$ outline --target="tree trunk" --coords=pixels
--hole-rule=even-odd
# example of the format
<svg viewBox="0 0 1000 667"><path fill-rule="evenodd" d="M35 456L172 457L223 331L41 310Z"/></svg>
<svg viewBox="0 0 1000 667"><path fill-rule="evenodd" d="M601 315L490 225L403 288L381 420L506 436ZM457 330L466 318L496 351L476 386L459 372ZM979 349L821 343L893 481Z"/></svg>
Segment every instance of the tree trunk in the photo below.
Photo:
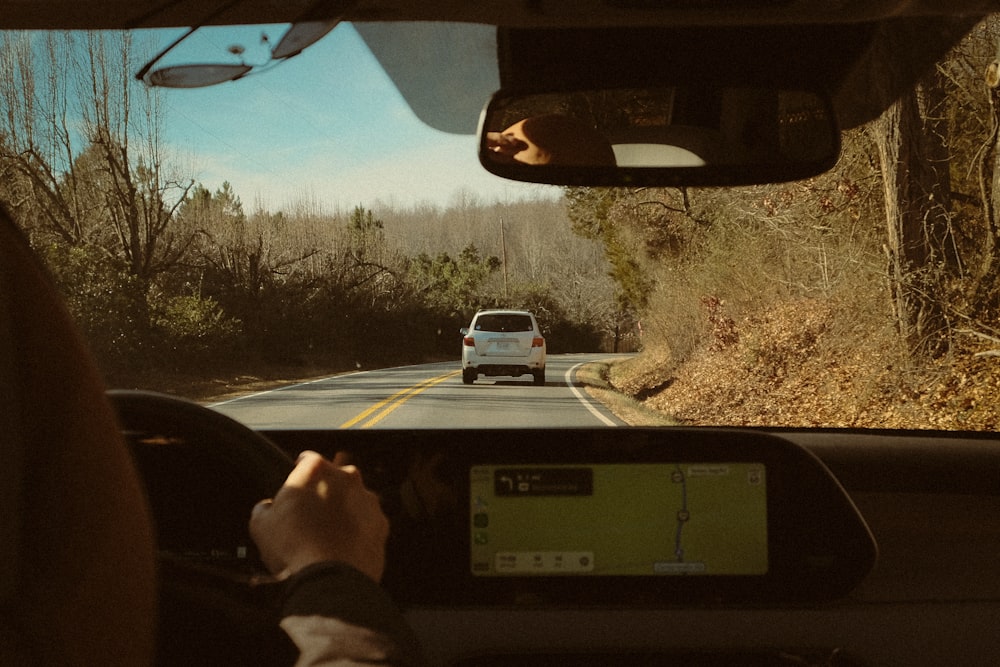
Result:
<svg viewBox="0 0 1000 667"><path fill-rule="evenodd" d="M947 321L944 309L943 277L957 267L958 262L951 236L947 145L942 123L933 118L941 89L931 81L925 81L914 91L897 100L872 126L883 172L888 240L886 250L889 262L888 270L894 311L900 333L911 353L932 354L941 349Z"/></svg>
<svg viewBox="0 0 1000 667"><path fill-rule="evenodd" d="M997 286L1000 275L1000 262L998 262L998 220L1000 220L1000 90L991 85L988 90L990 115L989 122L991 133L979 167L980 193L983 205L984 226L978 264L972 272L971 302L979 304L981 310L989 310L993 308L1000 297Z"/></svg>

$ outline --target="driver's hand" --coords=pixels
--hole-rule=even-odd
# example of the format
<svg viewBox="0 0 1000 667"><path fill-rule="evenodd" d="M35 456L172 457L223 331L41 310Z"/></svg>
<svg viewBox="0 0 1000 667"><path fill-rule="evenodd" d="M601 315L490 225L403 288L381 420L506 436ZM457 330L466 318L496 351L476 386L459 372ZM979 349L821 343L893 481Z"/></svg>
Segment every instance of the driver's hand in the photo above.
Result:
<svg viewBox="0 0 1000 667"><path fill-rule="evenodd" d="M486 142L488 150L509 157L514 155L528 148L528 144L510 133L488 132L486 135Z"/></svg>
<svg viewBox="0 0 1000 667"><path fill-rule="evenodd" d="M377 497L364 484L359 471L352 465L339 465L339 457L331 461L314 452L305 452L299 456L298 463L274 498L262 501L253 508L249 525L250 534L258 546L264 562L273 575L287 577L312 564L334 561L350 565L377 582L381 579L385 564L385 546L389 530L389 523L381 508Z"/></svg>

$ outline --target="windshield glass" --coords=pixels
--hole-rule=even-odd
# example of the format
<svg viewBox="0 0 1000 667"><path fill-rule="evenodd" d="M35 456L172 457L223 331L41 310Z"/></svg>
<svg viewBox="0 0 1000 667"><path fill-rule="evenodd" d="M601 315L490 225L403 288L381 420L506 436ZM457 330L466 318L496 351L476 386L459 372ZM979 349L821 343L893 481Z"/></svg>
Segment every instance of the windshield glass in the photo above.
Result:
<svg viewBox="0 0 1000 667"><path fill-rule="evenodd" d="M1000 388L1000 257L997 252L995 110L981 77L994 56L998 25L991 17L950 54L916 91L875 123L843 133L843 156L832 171L807 181L740 188L584 188L515 183L488 174L477 162L476 115L498 83L492 27L425 27L461 36L442 42L464 70L442 70L436 60L394 56L389 46L410 27L342 24L297 56L282 62L270 58L287 25L199 31L163 58L164 67L195 62L249 65L243 79L205 88L176 91L145 87L134 75L184 31L0 33L0 198L48 265L112 387L156 389L208 403L254 426L271 428L685 424L992 430L1000 423L995 395ZM522 309L535 315L546 345L537 358L476 368L463 354L462 328L486 308ZM475 330L531 331L527 315L488 315L476 320ZM924 141L914 158L902 150L904 136ZM263 391L285 400L280 408L263 408ZM406 78L432 72L437 89ZM429 128L433 117L465 134Z"/></svg>

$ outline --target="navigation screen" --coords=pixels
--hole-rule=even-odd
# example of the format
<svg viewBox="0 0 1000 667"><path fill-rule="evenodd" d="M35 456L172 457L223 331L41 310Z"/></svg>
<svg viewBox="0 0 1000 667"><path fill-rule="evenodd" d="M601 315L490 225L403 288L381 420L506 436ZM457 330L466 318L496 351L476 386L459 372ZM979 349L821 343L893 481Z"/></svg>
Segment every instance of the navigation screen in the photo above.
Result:
<svg viewBox="0 0 1000 667"><path fill-rule="evenodd" d="M471 572L478 576L609 576L764 575L768 569L768 554L765 465L757 463L652 463L538 466L473 466L470 470Z"/></svg>

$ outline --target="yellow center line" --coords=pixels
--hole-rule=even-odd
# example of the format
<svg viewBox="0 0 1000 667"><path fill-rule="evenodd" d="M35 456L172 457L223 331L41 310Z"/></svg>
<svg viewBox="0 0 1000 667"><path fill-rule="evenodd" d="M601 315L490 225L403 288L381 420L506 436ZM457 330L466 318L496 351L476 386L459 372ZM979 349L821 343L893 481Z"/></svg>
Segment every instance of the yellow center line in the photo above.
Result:
<svg viewBox="0 0 1000 667"><path fill-rule="evenodd" d="M459 374L462 371L453 371L441 376L431 378L399 391L372 406L350 420L340 425L340 429L346 429L355 425L377 412L371 419L361 426L361 428L371 427L412 397L435 385Z"/></svg>

